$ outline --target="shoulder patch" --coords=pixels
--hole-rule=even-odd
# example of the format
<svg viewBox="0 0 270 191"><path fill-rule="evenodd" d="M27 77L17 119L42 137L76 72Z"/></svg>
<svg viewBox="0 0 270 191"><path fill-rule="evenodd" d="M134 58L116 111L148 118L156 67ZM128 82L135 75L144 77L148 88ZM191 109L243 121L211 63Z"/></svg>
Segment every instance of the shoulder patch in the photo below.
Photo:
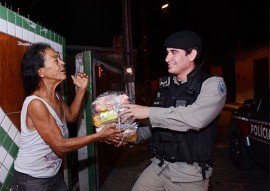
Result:
<svg viewBox="0 0 270 191"><path fill-rule="evenodd" d="M218 91L221 96L225 96L227 92L225 83L223 82L219 82L218 87Z"/></svg>

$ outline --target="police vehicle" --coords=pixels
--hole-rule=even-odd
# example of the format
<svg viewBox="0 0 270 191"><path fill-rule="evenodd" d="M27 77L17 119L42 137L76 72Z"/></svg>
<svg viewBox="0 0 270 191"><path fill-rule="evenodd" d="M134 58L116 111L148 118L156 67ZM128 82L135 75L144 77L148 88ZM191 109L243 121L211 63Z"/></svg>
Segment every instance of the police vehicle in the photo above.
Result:
<svg viewBox="0 0 270 191"><path fill-rule="evenodd" d="M231 159L233 163L237 168L242 169L247 169L251 164L255 162L264 169L269 172L269 162L270 138L269 105L269 90L256 102L252 99L245 100L242 106L233 113L231 118L230 135L230 140L229 147Z"/></svg>

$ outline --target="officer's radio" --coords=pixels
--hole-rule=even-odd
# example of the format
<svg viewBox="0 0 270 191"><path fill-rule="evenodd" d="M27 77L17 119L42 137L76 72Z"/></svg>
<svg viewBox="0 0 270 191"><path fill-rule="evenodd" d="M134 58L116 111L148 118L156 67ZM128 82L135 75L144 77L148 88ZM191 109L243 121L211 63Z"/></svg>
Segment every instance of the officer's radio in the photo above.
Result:
<svg viewBox="0 0 270 191"><path fill-rule="evenodd" d="M159 88L162 88L169 87L171 82L171 78L167 76L163 76L165 77L161 77L159 80Z"/></svg>

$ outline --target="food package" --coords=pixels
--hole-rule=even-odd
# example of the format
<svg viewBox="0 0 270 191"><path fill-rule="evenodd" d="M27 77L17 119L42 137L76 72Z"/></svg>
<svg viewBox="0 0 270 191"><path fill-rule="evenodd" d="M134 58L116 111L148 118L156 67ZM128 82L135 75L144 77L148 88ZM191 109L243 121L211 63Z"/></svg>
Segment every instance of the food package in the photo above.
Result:
<svg viewBox="0 0 270 191"><path fill-rule="evenodd" d="M117 116L119 112L125 110L125 108L119 108L120 105L125 104L132 103L132 101L124 92L118 91L120 92L114 91L108 91L99 95L94 101L91 106L92 115L93 123L96 128L97 132L101 130L106 124L118 122L116 128L120 128L125 131L123 131L123 140L127 142L135 142L137 139L136 130L137 132L137 123L132 123L128 120L124 123L122 123L120 118Z"/></svg>
<svg viewBox="0 0 270 191"><path fill-rule="evenodd" d="M133 128L128 128L124 131L123 135L123 139L125 142L132 143L136 143L137 141L137 127L131 127Z"/></svg>

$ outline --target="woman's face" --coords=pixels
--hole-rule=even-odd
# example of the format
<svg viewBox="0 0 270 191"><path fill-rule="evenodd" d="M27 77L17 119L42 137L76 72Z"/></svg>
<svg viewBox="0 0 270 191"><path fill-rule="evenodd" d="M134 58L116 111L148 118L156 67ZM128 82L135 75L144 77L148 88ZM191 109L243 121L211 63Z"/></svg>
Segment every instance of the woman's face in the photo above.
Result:
<svg viewBox="0 0 270 191"><path fill-rule="evenodd" d="M65 63L63 61L60 57L58 53L52 49L47 49L46 48L44 57L45 63L44 61L44 66L42 69L42 75L39 75L44 79L42 80L58 81L62 82L62 81L66 79L66 72L64 67Z"/></svg>

